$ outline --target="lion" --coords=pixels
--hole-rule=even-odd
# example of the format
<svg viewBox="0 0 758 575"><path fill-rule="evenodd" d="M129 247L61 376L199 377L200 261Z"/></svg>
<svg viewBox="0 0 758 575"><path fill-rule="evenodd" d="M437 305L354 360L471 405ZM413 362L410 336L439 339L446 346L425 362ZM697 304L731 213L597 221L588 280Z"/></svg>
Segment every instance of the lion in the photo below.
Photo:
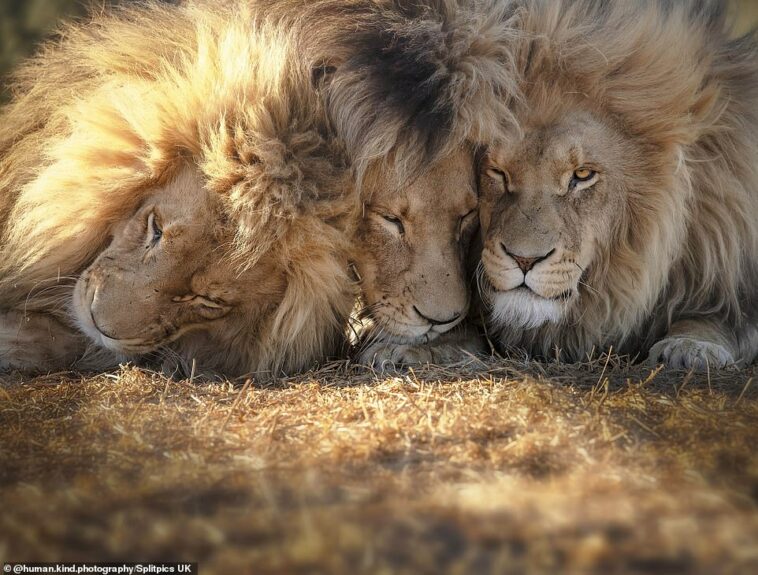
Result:
<svg viewBox="0 0 758 575"><path fill-rule="evenodd" d="M509 0L312 0L255 0L255 4L278 21L290 21L293 15L320 41L301 50L324 99L335 132L345 144L363 207L357 235L355 267L360 284L362 309L358 312L357 360L374 366L459 361L484 348L478 333L464 322L473 290L465 255L476 225L476 184L474 174L474 153L479 144L490 140L493 126L511 112L502 97L515 91L515 75L506 63L510 57L507 44L517 12Z"/></svg>
<svg viewBox="0 0 758 575"><path fill-rule="evenodd" d="M381 367L433 362L444 363L460 361L484 350L483 340L466 319L473 289L471 270L467 269L467 252L478 227L475 155L479 146L491 140L494 126L511 114L504 96L516 92L516 74L511 70L509 44L518 15L509 0L474 2L454 0L385 0L372 2L379 16L362 27L346 27L338 20L334 23L347 31L339 42L347 48L341 55L324 59L325 73L322 89L330 117L351 158L363 208L356 241L356 267L361 287L360 333L356 356L359 361ZM307 4L315 19L327 2L317 0Z"/></svg>
<svg viewBox="0 0 758 575"><path fill-rule="evenodd" d="M126 359L153 358L185 367L195 359L200 369L218 371L228 376L280 374L303 370L343 351L345 324L357 293L350 271L353 231L360 207L342 146L330 135L322 103L299 65L294 44L279 28L236 9L147 5L98 16L90 23L73 28L59 50L50 47L20 74L30 82L5 112L0 147L0 180L5 208L0 250L0 369L46 370L80 367L104 369ZM30 95L43 93L48 80L59 77L76 54L78 67L63 91L52 85L50 98L35 107Z"/></svg>
<svg viewBox="0 0 758 575"><path fill-rule="evenodd" d="M208 190L196 168L183 168L171 182L146 198L135 214L116 229L111 243L78 278L74 289L72 307L78 329L101 347L129 357L138 357L170 344L172 352L164 358L164 371L187 370L186 360L191 357L205 371L239 376L250 372L299 370L339 350L344 319L352 293L348 283L332 278L327 282L317 274L331 271L345 273L345 260L310 260L311 278L323 283L306 286L291 284L296 277L283 266L274 250L264 253L254 266L240 267L234 259L222 256L235 241L234 207L225 195ZM337 305L343 299L345 308L319 309L325 294ZM310 309L297 299L314 296ZM180 364L170 364L175 357Z"/></svg>
<svg viewBox="0 0 758 575"><path fill-rule="evenodd" d="M704 370L751 363L758 352L756 284L758 269L758 46L754 35L731 39L723 3L667 4L652 2L597 3L587 0L525 2L522 14L523 39L513 44L523 98L510 103L520 129L507 122L496 144L489 146L480 167L480 215L484 244L481 256L481 293L488 310L490 332L503 350L524 349L534 355L580 361L607 349L674 368Z"/></svg>

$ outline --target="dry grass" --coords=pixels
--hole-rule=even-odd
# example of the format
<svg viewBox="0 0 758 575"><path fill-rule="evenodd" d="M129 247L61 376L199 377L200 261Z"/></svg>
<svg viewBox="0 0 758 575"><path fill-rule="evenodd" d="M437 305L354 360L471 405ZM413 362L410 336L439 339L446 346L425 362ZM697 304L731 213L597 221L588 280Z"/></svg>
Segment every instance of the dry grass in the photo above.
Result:
<svg viewBox="0 0 758 575"><path fill-rule="evenodd" d="M29 381L5 380L0 388L0 560L199 560L203 573L520 573L524 572L755 573L758 569L758 463L754 444L758 427L758 385L751 385L754 370L697 376L659 372L604 357L582 366L528 364L503 360L445 369L431 368L385 378L346 364L270 385L175 381L129 367L118 373L86 377L56 375Z"/></svg>

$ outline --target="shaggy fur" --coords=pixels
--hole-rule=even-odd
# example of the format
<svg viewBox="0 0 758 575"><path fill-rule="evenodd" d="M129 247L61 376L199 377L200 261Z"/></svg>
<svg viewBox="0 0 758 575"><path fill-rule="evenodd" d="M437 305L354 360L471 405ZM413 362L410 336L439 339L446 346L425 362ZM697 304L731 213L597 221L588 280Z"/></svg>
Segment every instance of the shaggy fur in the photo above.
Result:
<svg viewBox="0 0 758 575"><path fill-rule="evenodd" d="M324 98L334 132L345 144L364 206L356 240L356 266L362 289L363 342L411 344L439 334L413 307L437 318L457 318L468 306L467 281L463 274L466 242L461 240L458 222L471 211L462 208L475 200L475 185L461 161L473 164L472 143L490 142L497 119L507 118L515 85L509 47L514 35L512 23L517 16L508 0L257 0L254 5L281 26L301 31L296 36L304 68L312 70L313 83ZM396 224L387 224L386 215L402 223L404 232L398 237Z"/></svg>
<svg viewBox="0 0 758 575"><path fill-rule="evenodd" d="M529 135L580 114L591 115L617 134L638 165L615 165L608 175L622 182L611 192L623 202L612 216L607 238L592 243L591 263L578 280L575 297L563 305L561 319L522 329L495 320L493 327L503 348L524 347L534 354L552 356L559 350L569 359L580 360L602 347L635 354L646 351L665 334L725 345L737 362L751 362L758 350L756 334L758 258L758 46L754 35L731 40L723 3L622 2L537 0L522 3L524 40L514 47L526 103L512 109L522 131L517 133L506 125L499 145L492 148L494 155L519 146ZM674 355L658 346L651 359L668 361ZM518 233L524 241L539 223L533 222ZM494 292L485 284L485 299L492 301ZM694 362L671 361L686 367ZM581 225L593 226L591 216ZM519 167L506 167L519 176ZM682 339L674 345L691 345Z"/></svg>
<svg viewBox="0 0 758 575"><path fill-rule="evenodd" d="M214 342L235 372L298 370L333 352L355 296L348 270L351 229L359 206L350 190L342 148L330 137L321 104L311 86L311 76L300 70L296 49L287 32L238 7L166 6L148 5L92 16L92 21L66 28L59 46L50 44L18 73L14 101L3 112L0 127L0 184L3 220L0 254L0 308L53 314L66 320L70 285L51 299L48 287L76 278L105 247L116 225L132 215L148 193L170 181L187 160L199 167L208 189L225 197L237 233L227 255L242 269L253 267L264 256L286 273L286 292L260 305L271 312L262 324L250 327L251 337L238 342L240 356L256 359L243 366L227 348L229 342Z"/></svg>
<svg viewBox="0 0 758 575"><path fill-rule="evenodd" d="M327 59L331 72L324 78L323 91L335 131L346 144L364 205L363 217L359 226L357 264L362 283L362 346L358 354L361 361L380 366L389 358L393 363L417 363L419 359L454 360L457 353L468 358L463 348L479 350L479 340L466 330L434 339L459 323L468 308L469 293L464 260L470 237L469 209L462 209L474 200L474 182L465 177L469 167L461 167L461 156L473 165L473 147L491 141L498 121L509 118L511 101L516 95L516 77L509 47L516 37L513 24L518 17L508 0L399 0L373 2L377 17L350 28L338 20L340 43L348 48L343 57ZM454 319L442 327L430 324L429 315L438 320ZM315 15L321 3L311 2ZM402 232L398 235L396 222L400 222ZM435 339L434 350L427 344Z"/></svg>
<svg viewBox="0 0 758 575"><path fill-rule="evenodd" d="M454 153L468 141L480 144L491 141L498 123L511 118L510 103L517 93L516 78L510 47L516 34L514 23L518 17L510 0L377 0L380 17L373 19L363 28L349 30L342 42L349 47L348 57L341 62L326 91L330 115L354 162L358 181L369 166L389 160L398 174L410 174Z"/></svg>

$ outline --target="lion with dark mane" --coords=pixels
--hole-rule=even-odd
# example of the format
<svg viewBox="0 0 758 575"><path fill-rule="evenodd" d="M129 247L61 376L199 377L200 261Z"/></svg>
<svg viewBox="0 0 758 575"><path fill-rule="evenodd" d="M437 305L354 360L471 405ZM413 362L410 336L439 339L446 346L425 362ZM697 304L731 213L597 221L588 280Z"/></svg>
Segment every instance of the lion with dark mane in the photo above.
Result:
<svg viewBox="0 0 758 575"><path fill-rule="evenodd" d="M481 282L493 332L503 349L524 349L538 356L562 356L575 362L609 349L630 355L649 354L650 361L675 367L705 369L752 362L758 349L758 45L754 36L731 38L724 3L614 2L539 0L522 3L522 40L513 45L524 98L511 103L519 128L508 125L481 163L481 218L484 234Z"/></svg>

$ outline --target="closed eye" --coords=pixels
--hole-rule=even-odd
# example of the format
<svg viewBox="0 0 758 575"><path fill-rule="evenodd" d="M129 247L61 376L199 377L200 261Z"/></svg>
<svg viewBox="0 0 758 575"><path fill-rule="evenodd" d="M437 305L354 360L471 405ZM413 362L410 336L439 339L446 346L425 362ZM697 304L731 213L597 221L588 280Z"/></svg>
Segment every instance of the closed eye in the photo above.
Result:
<svg viewBox="0 0 758 575"><path fill-rule="evenodd" d="M401 219L393 215L381 214L381 216L384 220L393 225L397 228L397 230L401 235L405 233L405 229Z"/></svg>
<svg viewBox="0 0 758 575"><path fill-rule="evenodd" d="M175 303L186 303L191 302L215 309L226 307L226 305L221 299L214 299L208 296L205 296L193 293L189 293L185 295L172 297L172 301Z"/></svg>
<svg viewBox="0 0 758 575"><path fill-rule="evenodd" d="M468 219L472 216L476 214L478 210L477 208L474 208L461 217L461 221L463 221Z"/></svg>
<svg viewBox="0 0 758 575"><path fill-rule="evenodd" d="M210 320L219 319L229 312L232 306L221 300L193 293L190 293L183 296L175 296L172 301L176 303L191 305L193 310L200 315L203 319Z"/></svg>
<svg viewBox="0 0 758 575"><path fill-rule="evenodd" d="M473 220L479 209L474 208L461 217L459 221L459 231L463 229L467 224Z"/></svg>
<svg viewBox="0 0 758 575"><path fill-rule="evenodd" d="M151 248L157 246L161 239L163 234L163 232L155 212L151 212L148 217L147 224L147 248Z"/></svg>
<svg viewBox="0 0 758 575"><path fill-rule="evenodd" d="M227 306L221 302L213 300L207 297L198 296L194 299L196 303L206 308L214 310L223 309Z"/></svg>
<svg viewBox="0 0 758 575"><path fill-rule="evenodd" d="M497 184L505 190L509 189L508 188L509 182L509 177L507 173L503 170L494 167L490 167L485 170L486 176Z"/></svg>

